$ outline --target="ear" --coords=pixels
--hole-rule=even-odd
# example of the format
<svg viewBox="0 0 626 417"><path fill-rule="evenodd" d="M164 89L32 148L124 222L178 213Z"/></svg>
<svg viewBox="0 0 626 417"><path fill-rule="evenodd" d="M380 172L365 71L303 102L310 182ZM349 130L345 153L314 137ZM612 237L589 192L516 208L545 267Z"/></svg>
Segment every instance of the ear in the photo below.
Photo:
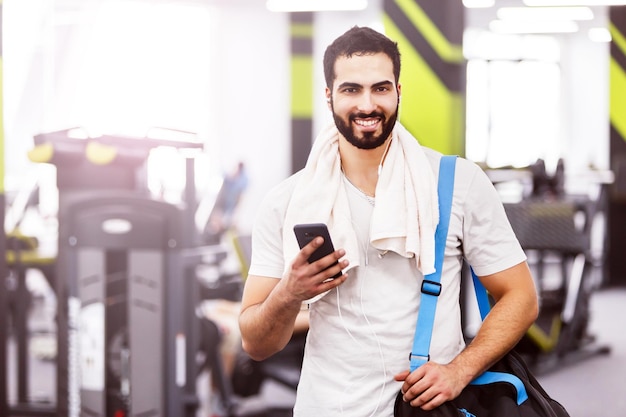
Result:
<svg viewBox="0 0 626 417"><path fill-rule="evenodd" d="M400 82L397 86L398 101L400 100L401 96L401 86Z"/></svg>
<svg viewBox="0 0 626 417"><path fill-rule="evenodd" d="M325 95L328 108L331 109L331 92L329 88L327 86L325 89Z"/></svg>

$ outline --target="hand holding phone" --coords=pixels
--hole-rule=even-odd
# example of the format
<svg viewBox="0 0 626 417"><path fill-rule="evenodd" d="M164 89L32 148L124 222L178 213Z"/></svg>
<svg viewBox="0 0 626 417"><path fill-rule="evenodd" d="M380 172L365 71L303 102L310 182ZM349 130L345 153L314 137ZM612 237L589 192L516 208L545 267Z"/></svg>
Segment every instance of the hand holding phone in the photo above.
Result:
<svg viewBox="0 0 626 417"><path fill-rule="evenodd" d="M323 244L312 253L308 260L310 264L334 252L334 247L327 226L322 223L311 223L309 224L298 224L294 226L294 232L300 248L301 249L313 240L316 236L321 236L324 240ZM337 278L342 275L342 271L339 271L333 278ZM336 265L339 262L337 261L329 267Z"/></svg>

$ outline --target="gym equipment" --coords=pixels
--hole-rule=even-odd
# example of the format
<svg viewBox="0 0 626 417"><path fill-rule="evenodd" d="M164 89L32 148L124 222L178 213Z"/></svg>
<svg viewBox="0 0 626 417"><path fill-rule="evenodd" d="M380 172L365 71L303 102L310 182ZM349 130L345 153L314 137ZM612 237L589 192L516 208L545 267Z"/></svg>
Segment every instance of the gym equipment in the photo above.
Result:
<svg viewBox="0 0 626 417"><path fill-rule="evenodd" d="M107 136L83 139L72 138L69 129L35 136L36 147L28 154L33 162L54 164L57 168L56 180L59 191L59 237L52 284L57 296L57 403L55 408L43 408L33 404L4 405L10 415L123 417L128 416L194 416L198 401L195 391L200 322L194 314L199 295L194 269L200 263L215 264L224 258L225 250L219 245L198 245L200 239L194 225L195 195L193 155L186 157L186 184L183 203L175 205L150 197L145 182L145 164L151 149L160 146L200 150L201 142Z"/></svg>
<svg viewBox="0 0 626 417"><path fill-rule="evenodd" d="M58 350L67 356L59 359L59 364L67 363L67 373L60 381L59 394L67 391L67 401L59 401L68 410L60 410L63 415L116 416L120 415L183 416L190 415L197 405L195 397L195 362L197 321L189 319L194 315L194 277L191 268L198 262L193 251L188 256L183 245L182 213L175 206L130 195L100 196L70 205L63 214L67 220L60 229L59 276L66 278L59 281L59 298L68 300L66 310L60 309L60 323L67 323L59 332L59 341L67 342L67 347Z"/></svg>
<svg viewBox="0 0 626 417"><path fill-rule="evenodd" d="M515 204L507 203L505 209L522 247L529 253L529 263L536 277L540 301L539 317L515 349L525 356L537 372L545 372L572 359L579 360L583 357L607 353L611 350L606 346L596 345L593 336L588 333L590 297L598 285L592 277L593 261L590 252L590 232L594 213L594 203L587 199L562 197L554 200L530 199ZM548 268L555 272L548 277Z"/></svg>
<svg viewBox="0 0 626 417"><path fill-rule="evenodd" d="M539 317L516 347L536 373L547 372L559 366L591 356L610 353L610 348L596 343L594 335L589 334L589 303L594 291L604 283L606 237L599 254L597 248L592 248L592 235L600 215L606 212L607 187L613 180L612 173L604 171L590 172L582 177L590 186L596 188L595 193L573 194L566 192L566 177L563 159L558 161L554 174L548 175L543 159L525 168L485 170L493 183L498 187L517 183L522 190L521 201L515 202L505 201L504 206L511 225L528 257L528 262L535 277L540 301Z"/></svg>
<svg viewBox="0 0 626 417"><path fill-rule="evenodd" d="M30 383L31 367L29 355L29 341L31 334L28 323L33 297L27 286L27 273L32 269L39 270L51 286L53 285L55 258L41 252L38 239L21 232L21 225L29 208L37 201L38 183L30 178L26 185L16 194L8 208L4 226L10 231L5 236L6 249L5 256L8 273L3 279L0 291L4 292L3 299L7 300L0 304L3 316L12 319L7 321L9 333L0 338L0 342L5 344L1 358L7 364L6 358L9 336L13 336L14 371L10 372L14 397L15 396L11 411L17 415L43 415L50 410L50 405L40 398L36 404L31 404L35 394ZM4 415L8 414L8 403L7 392L3 391L0 395L0 414ZM3 371L0 377L7 378Z"/></svg>

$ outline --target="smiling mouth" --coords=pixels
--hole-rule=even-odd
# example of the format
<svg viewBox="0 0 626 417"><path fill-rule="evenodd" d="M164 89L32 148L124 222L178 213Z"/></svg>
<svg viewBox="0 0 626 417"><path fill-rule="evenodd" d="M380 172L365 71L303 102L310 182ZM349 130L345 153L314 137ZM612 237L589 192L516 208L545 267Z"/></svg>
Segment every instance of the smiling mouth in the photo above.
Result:
<svg viewBox="0 0 626 417"><path fill-rule="evenodd" d="M380 122L380 118L376 118L372 119L373 118L365 119L359 119L355 118L353 122L359 126L369 128L367 127L372 127L376 125Z"/></svg>

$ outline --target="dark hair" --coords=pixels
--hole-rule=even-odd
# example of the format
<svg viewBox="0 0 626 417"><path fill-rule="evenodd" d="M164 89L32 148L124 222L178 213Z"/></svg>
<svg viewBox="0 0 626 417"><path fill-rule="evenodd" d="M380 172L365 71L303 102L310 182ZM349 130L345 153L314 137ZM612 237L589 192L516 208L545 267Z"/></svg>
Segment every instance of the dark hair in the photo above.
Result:
<svg viewBox="0 0 626 417"><path fill-rule="evenodd" d="M353 55L363 55L379 53L385 53L392 61L396 85L398 83L400 72L400 53L398 49L397 43L393 41L384 35L368 27L361 27L355 26L333 41L326 49L323 60L325 80L328 88L332 88L333 81L336 77L335 70L335 63L339 57L344 56L349 58Z"/></svg>

